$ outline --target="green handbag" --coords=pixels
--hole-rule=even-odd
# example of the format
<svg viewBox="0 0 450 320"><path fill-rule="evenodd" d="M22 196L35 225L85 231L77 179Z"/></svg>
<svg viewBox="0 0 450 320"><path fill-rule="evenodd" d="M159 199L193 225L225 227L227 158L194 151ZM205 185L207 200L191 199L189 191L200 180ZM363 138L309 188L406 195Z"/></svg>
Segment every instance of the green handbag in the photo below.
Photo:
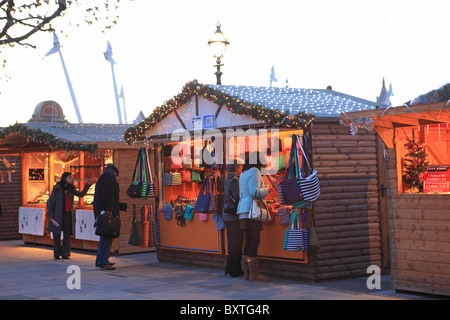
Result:
<svg viewBox="0 0 450 320"><path fill-rule="evenodd" d="M286 168L285 163L285 157L284 155L280 155L279 157L275 159L275 167L277 170L281 170Z"/></svg>
<svg viewBox="0 0 450 320"><path fill-rule="evenodd" d="M191 182L198 182L202 181L201 178L201 177L200 173L196 172L197 171L192 171L191 174Z"/></svg>

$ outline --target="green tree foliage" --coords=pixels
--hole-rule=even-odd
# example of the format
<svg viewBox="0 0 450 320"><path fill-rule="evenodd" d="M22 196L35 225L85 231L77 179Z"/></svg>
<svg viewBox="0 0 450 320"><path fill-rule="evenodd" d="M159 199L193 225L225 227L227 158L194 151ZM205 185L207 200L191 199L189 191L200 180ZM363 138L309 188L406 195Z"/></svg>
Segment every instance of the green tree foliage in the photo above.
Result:
<svg viewBox="0 0 450 320"><path fill-rule="evenodd" d="M408 152L405 157L403 167L404 168L403 179L409 186L411 188L417 188L419 192L423 192L423 173L425 172L426 168L429 163L426 159L427 154L425 152L424 145L423 141L415 141L414 130L412 132L412 138L411 140L407 138L407 142L405 146Z"/></svg>

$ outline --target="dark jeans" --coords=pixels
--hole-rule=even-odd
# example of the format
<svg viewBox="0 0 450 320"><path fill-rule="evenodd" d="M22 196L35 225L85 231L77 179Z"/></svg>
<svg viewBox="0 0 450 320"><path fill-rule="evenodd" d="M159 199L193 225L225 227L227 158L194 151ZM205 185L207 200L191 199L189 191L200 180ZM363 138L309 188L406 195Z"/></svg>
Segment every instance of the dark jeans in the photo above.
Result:
<svg viewBox="0 0 450 320"><path fill-rule="evenodd" d="M244 247L243 254L249 257L256 257L258 248L260 243L260 233L262 229L263 222L250 219L240 219L240 226L245 236L245 243Z"/></svg>
<svg viewBox="0 0 450 320"><path fill-rule="evenodd" d="M70 244L71 232L71 220L72 218L71 213L63 213L63 219L61 227L61 232L63 232L63 244L61 248L61 234L53 233L54 258L59 258L59 256L66 257L70 257L71 242Z"/></svg>
<svg viewBox="0 0 450 320"><path fill-rule="evenodd" d="M97 255L95 265L96 263L96 266L105 264L109 263L108 258L109 260L111 250L112 238L111 238L100 236L99 242Z"/></svg>
<svg viewBox="0 0 450 320"><path fill-rule="evenodd" d="M227 238L227 242L228 254L231 259L240 260L241 258L243 242L244 234L243 230L240 227L240 223L238 219L234 221L224 221L226 228Z"/></svg>

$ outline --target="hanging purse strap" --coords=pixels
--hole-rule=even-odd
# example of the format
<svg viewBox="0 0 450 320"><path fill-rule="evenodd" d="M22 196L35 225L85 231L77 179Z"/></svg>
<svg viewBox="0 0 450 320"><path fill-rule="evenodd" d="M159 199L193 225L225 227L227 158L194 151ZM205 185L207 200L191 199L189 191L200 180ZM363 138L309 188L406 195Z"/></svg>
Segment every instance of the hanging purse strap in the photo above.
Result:
<svg viewBox="0 0 450 320"><path fill-rule="evenodd" d="M144 148L140 148L139 153L140 160L141 176L141 181L144 183L146 183L147 178L146 177L146 166L144 160Z"/></svg>
<svg viewBox="0 0 450 320"><path fill-rule="evenodd" d="M138 182L136 172L137 174L137 169L139 161L140 159L139 154L138 152L138 156L136 162L134 171L133 176L133 181L131 182L136 183Z"/></svg>
<svg viewBox="0 0 450 320"><path fill-rule="evenodd" d="M148 149L146 147L145 150L147 162L146 162L148 167L149 181L151 183L153 183L153 179L150 164L148 153Z"/></svg>
<svg viewBox="0 0 450 320"><path fill-rule="evenodd" d="M306 154L304 150L300 139L298 138L297 137L297 142L302 152L302 158L304 158L305 159L307 164L310 171L312 172L312 169L309 163L307 154Z"/></svg>

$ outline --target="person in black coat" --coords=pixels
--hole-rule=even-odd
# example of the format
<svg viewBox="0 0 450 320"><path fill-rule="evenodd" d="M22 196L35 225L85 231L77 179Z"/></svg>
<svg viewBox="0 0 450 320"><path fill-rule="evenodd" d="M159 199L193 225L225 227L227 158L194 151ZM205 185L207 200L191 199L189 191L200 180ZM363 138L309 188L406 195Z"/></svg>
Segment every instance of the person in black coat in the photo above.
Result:
<svg viewBox="0 0 450 320"><path fill-rule="evenodd" d="M78 191L72 183L72 174L69 172L64 172L61 177L60 181L53 187L51 194L47 202L47 211L46 216L49 221L47 230L53 233L54 255L54 259L59 259L60 255L64 259L69 259L70 253L70 239L73 228L72 220L75 213L73 203L74 195L81 197L85 196L91 184L87 182L82 192ZM61 232L64 232L63 245L61 248Z"/></svg>
<svg viewBox="0 0 450 320"><path fill-rule="evenodd" d="M225 268L225 275L230 274L230 276L235 277L242 275L243 271L241 265L241 258L244 233L240 228L239 216L236 214L239 200L239 177L242 172L243 164L228 164L228 174L224 184L224 205L222 217L226 227L228 253Z"/></svg>
<svg viewBox="0 0 450 320"><path fill-rule="evenodd" d="M119 203L119 185L117 179L119 175L119 170L112 164L108 164L104 171L97 181L94 195L93 208L95 219L104 211L104 214L108 214L119 217L120 215L119 210L127 210L127 203ZM96 266L108 270L114 270L113 263L109 262L110 251L111 251L112 238L101 236L100 237L96 261Z"/></svg>

